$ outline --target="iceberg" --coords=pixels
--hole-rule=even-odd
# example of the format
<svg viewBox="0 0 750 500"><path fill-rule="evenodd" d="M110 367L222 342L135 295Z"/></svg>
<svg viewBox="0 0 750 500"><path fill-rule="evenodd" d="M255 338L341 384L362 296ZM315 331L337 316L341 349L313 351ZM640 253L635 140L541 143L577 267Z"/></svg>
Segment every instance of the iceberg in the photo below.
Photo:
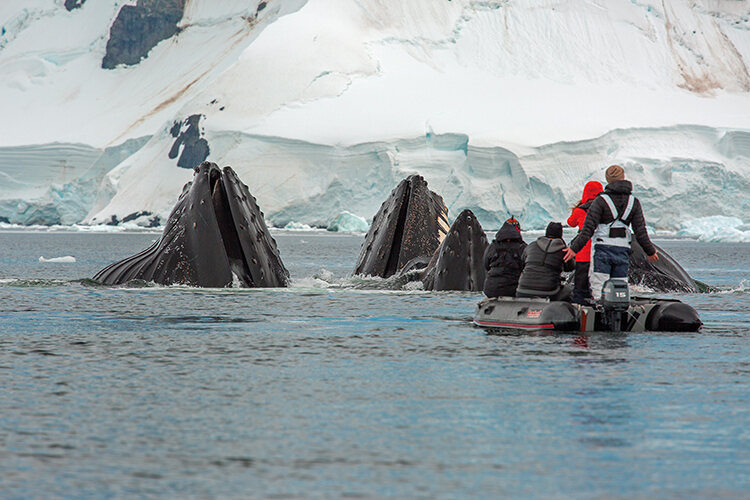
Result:
<svg viewBox="0 0 750 500"><path fill-rule="evenodd" d="M369 225L365 219L350 212L344 211L337 216L328 224L327 229L328 231L337 232L367 232L369 229Z"/></svg>
<svg viewBox="0 0 750 500"><path fill-rule="evenodd" d="M710 216L686 221L681 225L681 229L677 233L678 236L693 238L699 241L716 242L750 242L750 224L745 223L740 219L736 217L720 216Z"/></svg>

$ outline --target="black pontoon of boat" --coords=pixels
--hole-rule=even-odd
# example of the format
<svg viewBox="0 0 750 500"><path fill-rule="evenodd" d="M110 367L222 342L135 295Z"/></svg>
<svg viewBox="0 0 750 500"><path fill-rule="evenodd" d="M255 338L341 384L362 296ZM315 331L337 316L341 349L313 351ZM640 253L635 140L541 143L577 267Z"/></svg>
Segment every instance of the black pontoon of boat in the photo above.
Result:
<svg viewBox="0 0 750 500"><path fill-rule="evenodd" d="M624 331L631 332L654 331L689 332L700 330L702 323L695 309L679 300L639 297L630 297L626 282L610 280L605 284L601 300L596 305L586 306L560 301L551 301L545 298L524 298L502 297L485 299L478 304L473 321L478 326L488 329L548 330L585 332L598 331Z"/></svg>

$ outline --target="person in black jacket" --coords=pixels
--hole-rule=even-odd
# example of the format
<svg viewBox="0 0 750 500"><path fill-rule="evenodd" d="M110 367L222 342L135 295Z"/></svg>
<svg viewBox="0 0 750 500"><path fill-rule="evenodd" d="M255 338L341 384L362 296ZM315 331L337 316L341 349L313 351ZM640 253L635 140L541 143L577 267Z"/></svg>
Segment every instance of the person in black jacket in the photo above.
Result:
<svg viewBox="0 0 750 500"><path fill-rule="evenodd" d="M507 220L496 234L495 238L485 251L484 256L484 266L487 271L484 287L484 292L487 297L510 296L515 296L519 278L523 267L523 260L522 253L526 246L520 234L520 226L516 220L512 218Z"/></svg>
<svg viewBox="0 0 750 500"><path fill-rule="evenodd" d="M574 267L574 261L563 261L563 250L567 249L562 237L563 231L561 222L550 222L543 237L538 238L535 242L528 245L524 251L525 265L519 281L516 297L548 297L552 300L563 300L571 291L562 286L561 275L563 271L572 271Z"/></svg>
<svg viewBox="0 0 750 500"><path fill-rule="evenodd" d="M632 195L632 183L626 180L623 168L618 165L612 165L606 171L605 175L608 183L604 191L592 202L581 230L571 243L565 254L566 261L573 258L584 246L588 240L592 239L591 271L590 280L593 298L598 300L601 296L602 285L610 278L618 278L627 281L631 236L628 226L632 226L636 238L651 262L658 261L658 255L656 249L649 239L640 201Z"/></svg>

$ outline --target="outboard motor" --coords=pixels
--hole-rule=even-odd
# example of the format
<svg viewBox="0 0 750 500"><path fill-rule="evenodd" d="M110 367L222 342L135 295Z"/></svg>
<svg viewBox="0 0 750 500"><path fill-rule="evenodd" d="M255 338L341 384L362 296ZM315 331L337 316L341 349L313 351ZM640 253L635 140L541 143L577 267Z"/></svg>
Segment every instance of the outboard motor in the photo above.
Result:
<svg viewBox="0 0 750 500"><path fill-rule="evenodd" d="M621 331L621 326L623 313L627 311L630 305L630 299L629 290L627 282L621 279L609 279L603 284L600 304L603 310L603 316L604 322L611 331Z"/></svg>

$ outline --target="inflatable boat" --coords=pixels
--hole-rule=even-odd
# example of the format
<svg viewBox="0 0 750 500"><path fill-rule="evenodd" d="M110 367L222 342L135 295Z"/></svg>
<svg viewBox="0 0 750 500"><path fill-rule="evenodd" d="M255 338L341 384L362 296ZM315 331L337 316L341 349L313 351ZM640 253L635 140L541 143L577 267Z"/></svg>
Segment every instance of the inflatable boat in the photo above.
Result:
<svg viewBox="0 0 750 500"><path fill-rule="evenodd" d="M612 331L638 332L649 331L690 332L699 330L702 323L695 309L679 300L638 297L630 297L626 283L609 281L605 285L601 300L596 305L581 305L560 301L551 301L545 298L524 298L502 297L485 299L478 304L473 321L475 325L488 329L551 330L573 332Z"/></svg>

